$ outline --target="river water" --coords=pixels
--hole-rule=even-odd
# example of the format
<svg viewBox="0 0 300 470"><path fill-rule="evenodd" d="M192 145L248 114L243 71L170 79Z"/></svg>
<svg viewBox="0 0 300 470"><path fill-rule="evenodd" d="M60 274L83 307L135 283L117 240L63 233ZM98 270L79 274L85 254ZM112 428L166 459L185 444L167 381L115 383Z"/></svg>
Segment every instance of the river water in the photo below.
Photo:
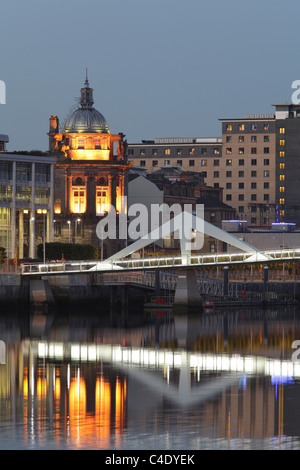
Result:
<svg viewBox="0 0 300 470"><path fill-rule="evenodd" d="M253 449L300 449L300 352L298 357L294 341L300 340L300 311L298 307L281 307L270 309L226 309L196 314L178 316L169 311L155 311L128 313L111 313L101 311L101 307L88 311L83 307L76 312L29 313L0 312L0 449L45 449L154 450Z"/></svg>

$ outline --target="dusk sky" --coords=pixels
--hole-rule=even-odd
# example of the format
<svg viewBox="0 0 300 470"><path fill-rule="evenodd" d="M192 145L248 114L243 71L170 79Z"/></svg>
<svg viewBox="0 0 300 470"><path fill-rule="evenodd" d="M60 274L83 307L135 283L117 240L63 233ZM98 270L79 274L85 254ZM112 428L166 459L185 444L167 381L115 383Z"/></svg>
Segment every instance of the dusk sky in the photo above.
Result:
<svg viewBox="0 0 300 470"><path fill-rule="evenodd" d="M0 105L0 134L8 134L10 139L8 150L48 150L49 115L56 114L62 122L77 98L84 83L87 67L90 84L94 89L95 106L105 117L112 133L124 132L129 143L157 137L221 137L221 118L243 117L247 114L273 113L272 103L291 103L292 81L300 79L300 55L299 0L254 0L250 2L233 0L153 0L149 1L139 0L1 0L0 11L1 64L0 77L6 84L6 104Z"/></svg>

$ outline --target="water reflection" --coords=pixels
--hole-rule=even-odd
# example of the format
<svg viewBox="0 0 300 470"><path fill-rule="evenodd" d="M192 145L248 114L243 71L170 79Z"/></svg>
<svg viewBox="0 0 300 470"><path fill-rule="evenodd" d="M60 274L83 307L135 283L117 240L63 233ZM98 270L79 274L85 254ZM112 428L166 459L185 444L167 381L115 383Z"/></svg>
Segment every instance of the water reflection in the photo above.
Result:
<svg viewBox="0 0 300 470"><path fill-rule="evenodd" d="M0 448L168 449L237 448L300 448L299 405L300 363L292 361L292 342L300 338L300 311L293 307L288 309L219 311L204 315L173 316L172 312L159 311L136 314L102 314L83 311L79 314L60 312L44 315L42 311L29 316L2 312L0 319L0 338L5 344L5 364L0 364Z"/></svg>

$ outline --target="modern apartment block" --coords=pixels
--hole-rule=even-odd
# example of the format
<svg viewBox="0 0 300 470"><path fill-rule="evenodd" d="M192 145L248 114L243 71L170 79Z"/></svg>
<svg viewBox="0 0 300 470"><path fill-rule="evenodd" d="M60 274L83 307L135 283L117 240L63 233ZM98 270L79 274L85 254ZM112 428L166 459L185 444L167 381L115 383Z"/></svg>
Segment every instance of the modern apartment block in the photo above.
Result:
<svg viewBox="0 0 300 470"><path fill-rule="evenodd" d="M247 221L249 226L270 226L275 222L291 222L300 225L300 186L298 180L300 173L300 105L276 104L274 114L256 115L249 115L243 118L221 119L222 138L166 139L158 139L128 145L128 157L131 165L143 167L149 173L169 165L181 166L183 170L201 172L207 186L223 188L223 201L236 209L238 218Z"/></svg>
<svg viewBox="0 0 300 470"><path fill-rule="evenodd" d="M152 141L144 141L140 144L128 144L128 155L129 163L145 168L149 174L158 168L170 165L180 166L186 171L201 172L207 185L216 188L223 188L223 201L236 209L240 219L247 219L249 225L268 225L275 221L276 208L275 197L275 149L276 145L275 128L275 116L263 116L247 117L243 119L222 119L222 138L168 139L156 139Z"/></svg>
<svg viewBox="0 0 300 470"><path fill-rule="evenodd" d="M300 187L299 183L300 171L300 105L295 105L275 104L276 134L276 200L278 204L278 222L291 222L300 225Z"/></svg>
<svg viewBox="0 0 300 470"><path fill-rule="evenodd" d="M276 221L276 208L277 204L276 197L276 123L274 115L250 115L242 119L222 119L223 157L218 170L206 180L207 184L214 184L218 180L219 185L224 188L224 201L236 208L239 218L247 220L248 224L252 226L267 226Z"/></svg>

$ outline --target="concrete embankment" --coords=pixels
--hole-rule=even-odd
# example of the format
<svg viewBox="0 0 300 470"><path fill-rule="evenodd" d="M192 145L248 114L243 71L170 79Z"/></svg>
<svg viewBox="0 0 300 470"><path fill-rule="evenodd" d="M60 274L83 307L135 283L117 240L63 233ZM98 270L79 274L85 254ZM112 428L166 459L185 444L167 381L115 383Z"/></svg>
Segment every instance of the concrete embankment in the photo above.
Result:
<svg viewBox="0 0 300 470"><path fill-rule="evenodd" d="M29 299L29 292L28 287L22 283L21 275L16 273L0 273L0 304L14 305L23 304L27 304Z"/></svg>
<svg viewBox="0 0 300 470"><path fill-rule="evenodd" d="M84 275L79 275L41 276L35 279L13 273L0 273L0 305L6 305L10 306L15 305L24 308L28 307L32 305L38 306L55 304L60 305L76 305L100 303L103 308L114 306L126 306L129 302L139 306L144 305L145 297L149 292L145 289L130 285L116 285L93 283L92 277Z"/></svg>

